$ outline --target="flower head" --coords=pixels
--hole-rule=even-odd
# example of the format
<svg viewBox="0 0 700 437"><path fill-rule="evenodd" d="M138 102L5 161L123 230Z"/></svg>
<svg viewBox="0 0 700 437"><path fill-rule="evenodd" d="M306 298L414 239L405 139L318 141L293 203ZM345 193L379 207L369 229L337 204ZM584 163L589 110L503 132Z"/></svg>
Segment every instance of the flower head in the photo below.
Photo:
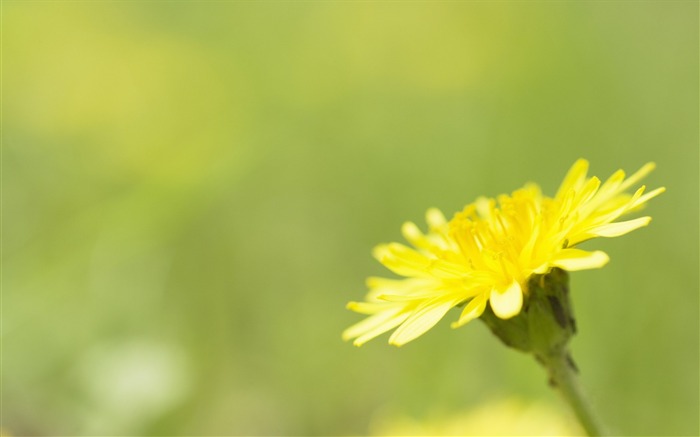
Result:
<svg viewBox="0 0 700 437"><path fill-rule="evenodd" d="M608 255L601 251L587 251L575 247L579 244L595 237L616 237L647 225L652 218L642 217L625 221L616 221L621 217L642 207L646 202L664 191L662 187L645 194L644 185L631 194L627 190L654 169L654 163L649 163L628 178L622 170L618 170L603 183L596 177L587 177L588 162L580 159L572 166L554 197L544 196L537 185L529 184L509 195L501 195L494 199L481 197L458 213L448 222L439 210L432 208L427 211L428 232L423 234L414 223L406 222L401 231L412 247L397 243L384 244L374 248L374 257L403 279L368 278L367 284L370 290L364 302L349 302L348 309L370 316L342 332L344 338L360 345L383 333L396 328L388 342L400 346L420 336L436 324L451 308L464 305L461 315L451 326L458 327L480 316L488 304L497 318L508 319L519 314L528 293L528 279L535 274L545 274L555 267L570 271L599 268L609 261Z"/></svg>

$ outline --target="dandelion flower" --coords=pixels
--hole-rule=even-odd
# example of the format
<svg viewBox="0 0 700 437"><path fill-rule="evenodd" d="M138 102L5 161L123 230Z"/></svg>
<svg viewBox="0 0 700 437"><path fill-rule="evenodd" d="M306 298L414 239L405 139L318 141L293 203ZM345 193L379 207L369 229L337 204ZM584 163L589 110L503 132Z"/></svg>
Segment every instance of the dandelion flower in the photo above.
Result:
<svg viewBox="0 0 700 437"><path fill-rule="evenodd" d="M648 201L664 191L662 187L647 193L643 185L630 195L628 190L654 169L654 163L649 163L626 179L623 170L618 170L603 183L596 177L587 177L588 162L580 159L570 169L554 197L544 196L537 185L529 184L509 195L501 195L494 199L481 197L458 213L448 222L440 211L433 208L428 210L426 216L428 231L424 234L414 223L408 222L402 226L403 236L413 247L398 243L380 245L374 249L374 257L403 279L368 278L369 291L364 302L349 302L348 308L369 317L343 331L343 338L358 346L394 328L388 343L400 346L418 337L434 326L453 307L464 306L459 319L451 325L459 327L482 315L488 304L498 319L509 319L519 314L528 295L528 280L534 274L546 274L555 268L571 271L600 268L609 261L608 255L601 251L589 251L577 248L580 243L596 237L617 237L647 225L652 218L643 217L622 221L618 219L641 208Z"/></svg>

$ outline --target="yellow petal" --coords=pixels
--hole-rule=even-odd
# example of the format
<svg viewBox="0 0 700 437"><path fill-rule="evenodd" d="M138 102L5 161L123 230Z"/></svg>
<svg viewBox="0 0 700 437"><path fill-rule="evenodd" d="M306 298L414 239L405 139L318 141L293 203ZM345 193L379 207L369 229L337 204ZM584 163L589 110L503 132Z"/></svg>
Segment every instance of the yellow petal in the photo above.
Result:
<svg viewBox="0 0 700 437"><path fill-rule="evenodd" d="M610 193L616 193L618 188L623 181L625 177L625 173L623 170L619 169L608 178L599 189L599 196L607 195Z"/></svg>
<svg viewBox="0 0 700 437"><path fill-rule="evenodd" d="M485 309L488 295L483 293L474 297L465 307L458 321L451 324L451 328L456 328L462 326L472 320L476 319L482 314Z"/></svg>
<svg viewBox="0 0 700 437"><path fill-rule="evenodd" d="M389 253L388 245L386 244L382 244L375 246L372 252L373 257L381 262L382 259L386 257Z"/></svg>
<svg viewBox="0 0 700 437"><path fill-rule="evenodd" d="M372 289L378 289L378 288L394 290L394 289L401 288L411 280L409 279L394 279L379 277L369 276L365 282L368 287Z"/></svg>
<svg viewBox="0 0 700 437"><path fill-rule="evenodd" d="M426 221L431 228L435 228L440 227L447 223L444 215L439 209L435 208L429 208L426 213Z"/></svg>
<svg viewBox="0 0 700 437"><path fill-rule="evenodd" d="M368 315L372 315L383 311L388 307L386 302L362 302L350 301L346 306L346 308L355 312L362 314Z"/></svg>
<svg viewBox="0 0 700 437"><path fill-rule="evenodd" d="M426 269L430 264L430 260L416 251L408 247L398 243L389 243L391 244L377 246L374 250L373 254L383 265L399 275L410 277L424 277L428 275Z"/></svg>
<svg viewBox="0 0 700 437"><path fill-rule="evenodd" d="M650 162L645 165L623 182L621 184L618 189L618 192L622 192L642 179L652 171L654 170L656 166L654 162Z"/></svg>
<svg viewBox="0 0 700 437"><path fill-rule="evenodd" d="M433 286L422 290L417 290L408 294L386 293L379 294L376 296L378 300L388 302L406 302L432 299L444 292L445 291L437 289Z"/></svg>
<svg viewBox="0 0 700 437"><path fill-rule="evenodd" d="M343 340L348 340L357 337L383 323L399 314L401 310L401 308L397 306L391 308L387 308L386 310L378 312L354 324L343 331L342 336Z"/></svg>
<svg viewBox="0 0 700 437"><path fill-rule="evenodd" d="M588 230L587 233L602 237L615 237L623 235L641 227L648 225L651 220L651 217L642 217L637 219L621 222L608 224L596 227Z"/></svg>
<svg viewBox="0 0 700 437"><path fill-rule="evenodd" d="M582 189L578 199L579 205L587 202L597 193L601 183L600 179L596 177L591 177Z"/></svg>
<svg viewBox="0 0 700 437"><path fill-rule="evenodd" d="M421 232L417 225L412 222L405 222L402 226L401 232L405 239L418 249L422 249L429 250L434 246L431 242L426 235Z"/></svg>
<svg viewBox="0 0 700 437"><path fill-rule="evenodd" d="M419 229L413 222L405 222L402 226L401 230L403 235L406 240L412 243L416 240L418 240L424 237L423 233Z"/></svg>
<svg viewBox="0 0 700 437"><path fill-rule="evenodd" d="M475 205L477 214L483 219L487 220L491 218L493 211L495 207L495 200L491 198L481 196L475 200L474 205Z"/></svg>
<svg viewBox="0 0 700 437"><path fill-rule="evenodd" d="M358 337L353 341L353 345L357 346L361 346L368 341L394 328L404 322L408 318L409 314L407 312L402 314L394 315L384 318L380 321L375 321L359 328L359 325L363 322L357 323L358 328L351 334L359 333L359 335L350 335L348 338ZM352 327L347 329L349 330L355 328Z"/></svg>
<svg viewBox="0 0 700 437"><path fill-rule="evenodd" d="M494 288L490 294L490 304L493 311L499 318L504 319L510 318L518 314L522 308L523 298L521 286L517 281L513 281L507 289L500 291Z"/></svg>
<svg viewBox="0 0 700 437"><path fill-rule="evenodd" d="M566 193L571 189L575 189L582 184L585 179L589 165L588 161L584 159L579 159L572 166L565 177L555 197L556 199L561 200Z"/></svg>
<svg viewBox="0 0 700 437"><path fill-rule="evenodd" d="M374 277L369 277L366 282L370 289L365 298L367 302L379 302L386 301L385 296L388 295L413 296L430 292L434 292L436 285L435 280L430 278L415 278L393 279Z"/></svg>
<svg viewBox="0 0 700 437"><path fill-rule="evenodd" d="M603 267L610 260L607 254L601 251L596 251L590 252L578 249L565 249L561 251L551 263L554 267L559 267L565 270L573 271L597 268Z"/></svg>
<svg viewBox="0 0 700 437"><path fill-rule="evenodd" d="M543 263L538 267L534 269L533 270L532 272L536 274L546 274L551 268L551 266L547 263Z"/></svg>
<svg viewBox="0 0 700 437"><path fill-rule="evenodd" d="M456 304L455 300L442 300L435 302L428 302L417 309L392 335L389 340L390 344L398 346L405 344L421 335L431 328Z"/></svg>
<svg viewBox="0 0 700 437"><path fill-rule="evenodd" d="M665 187L660 187L650 192L645 194L634 200L633 204L630 209L635 208L647 202L651 199L657 196L662 193L666 191Z"/></svg>

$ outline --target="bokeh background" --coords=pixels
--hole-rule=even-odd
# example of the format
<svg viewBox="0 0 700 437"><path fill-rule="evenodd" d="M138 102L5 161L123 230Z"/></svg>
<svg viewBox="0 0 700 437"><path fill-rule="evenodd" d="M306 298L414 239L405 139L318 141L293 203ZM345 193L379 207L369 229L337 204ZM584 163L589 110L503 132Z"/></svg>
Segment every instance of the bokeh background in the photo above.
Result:
<svg viewBox="0 0 700 437"><path fill-rule="evenodd" d="M645 182L669 189L646 208L653 224L624 237L587 245L608 251L612 260L604 269L571 275L580 332L572 345L584 385L597 410L615 432L622 435L698 435L699 303L698 260L698 2L10 2L2 3L2 237L2 430L12 435L334 435L449 433L575 433L570 417L533 359L502 347L479 321L454 331L447 320L401 350L387 345L385 336L358 349L340 339L341 331L362 317L344 309L346 302L363 298L365 276L389 274L369 254L376 243L400 240L400 226L406 219L422 223L425 210L434 205L450 215L480 195L497 195L535 180L551 195L570 165L580 156L591 160L592 173L605 178L620 167L630 172L653 160L659 167Z"/></svg>

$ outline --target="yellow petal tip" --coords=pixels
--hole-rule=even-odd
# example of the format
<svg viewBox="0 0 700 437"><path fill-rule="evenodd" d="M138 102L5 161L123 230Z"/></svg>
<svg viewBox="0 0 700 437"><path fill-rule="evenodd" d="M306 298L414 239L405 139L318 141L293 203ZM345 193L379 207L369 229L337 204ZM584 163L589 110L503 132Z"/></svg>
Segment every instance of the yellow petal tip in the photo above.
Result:
<svg viewBox="0 0 700 437"><path fill-rule="evenodd" d="M522 289L520 285L517 281L513 281L509 287L502 291L495 289L491 291L489 300L492 309L495 315L502 319L509 319L520 313L523 301Z"/></svg>

